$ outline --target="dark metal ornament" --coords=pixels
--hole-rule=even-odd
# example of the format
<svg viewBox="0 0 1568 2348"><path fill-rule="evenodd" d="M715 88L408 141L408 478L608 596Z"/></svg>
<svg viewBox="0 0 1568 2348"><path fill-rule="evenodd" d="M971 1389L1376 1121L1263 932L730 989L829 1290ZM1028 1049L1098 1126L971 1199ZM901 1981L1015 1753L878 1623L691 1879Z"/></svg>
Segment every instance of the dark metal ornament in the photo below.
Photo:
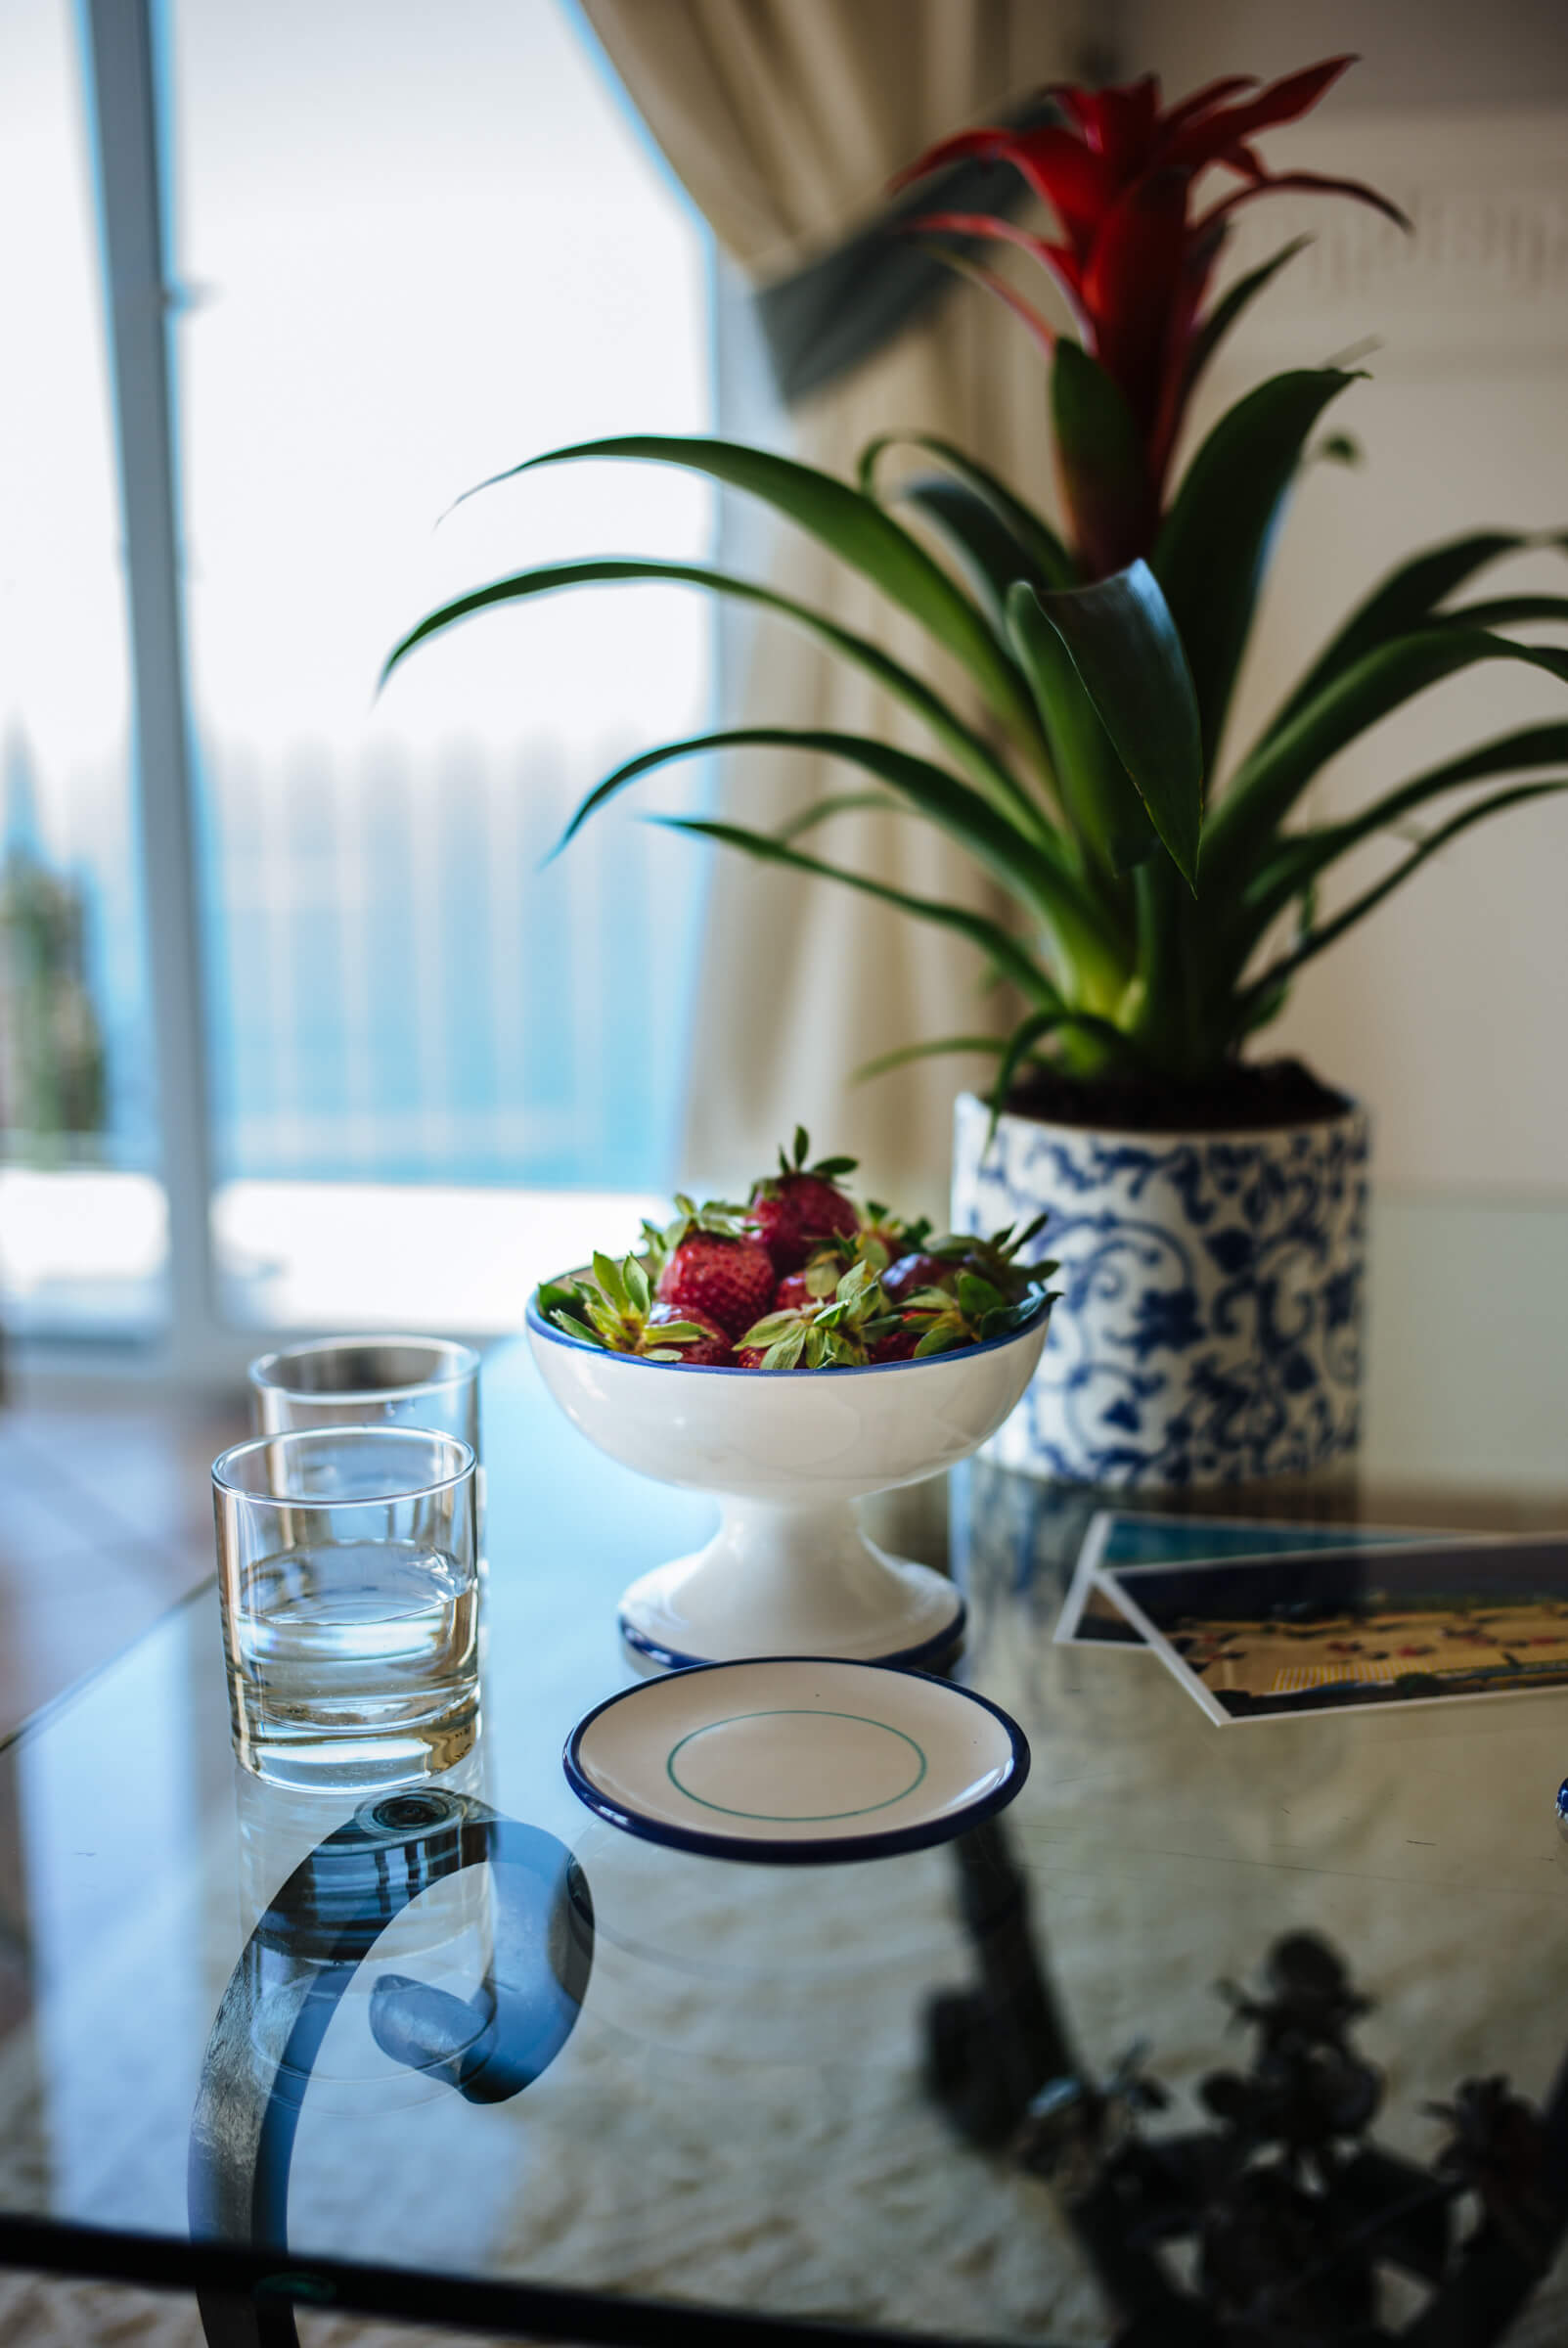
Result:
<svg viewBox="0 0 1568 2348"><path fill-rule="evenodd" d="M369 2003L370 2028L383 2054L448 2084L469 2102L507 2100L532 2083L559 2054L578 2018L592 1964L595 1920L586 1878L563 1844L543 1830L501 1816L473 1797L430 1786L379 1796L314 1849L277 1893L237 1963L208 2040L191 2130L188 2189L191 2235L286 2252L288 2183L292 2150L310 2073L343 1995L388 1924L426 1888L474 1865L494 1871L494 1954L480 1988L469 2000L391 1971L375 1981ZM248 2303L202 2293L200 2310L210 2348L297 2348L291 2298L309 2299L308 2279L279 2276L279 2296ZM276 2058L260 2054L257 2024L264 1981L269 2043L282 2043Z"/></svg>

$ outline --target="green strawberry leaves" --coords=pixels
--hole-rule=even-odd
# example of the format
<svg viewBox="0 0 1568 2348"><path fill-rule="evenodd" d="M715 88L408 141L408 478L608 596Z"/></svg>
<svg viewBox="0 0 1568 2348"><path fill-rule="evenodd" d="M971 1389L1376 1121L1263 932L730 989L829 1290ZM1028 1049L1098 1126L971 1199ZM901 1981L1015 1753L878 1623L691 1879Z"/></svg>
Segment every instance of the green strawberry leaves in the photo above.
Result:
<svg viewBox="0 0 1568 2348"><path fill-rule="evenodd" d="M632 1355L654 1362L680 1362L683 1346L704 1342L712 1333L692 1322L675 1320L649 1327L654 1298L647 1268L634 1253L617 1262L600 1251L594 1252L592 1281L543 1282L538 1292L542 1317L568 1336L602 1350Z"/></svg>
<svg viewBox="0 0 1568 2348"><path fill-rule="evenodd" d="M780 1178L785 1179L798 1174L807 1174L828 1182L838 1182L856 1170L859 1160L845 1155L829 1156L808 1164L810 1149L809 1136L804 1126L796 1125L789 1154L781 1145L779 1151Z"/></svg>
<svg viewBox="0 0 1568 2348"><path fill-rule="evenodd" d="M934 1241L913 1226L916 1245L958 1266L952 1291L929 1286L895 1303L881 1284L889 1260L886 1246L863 1232L857 1242L857 1260L840 1275L830 1252L815 1258L806 1275L812 1303L764 1315L738 1341L745 1349L762 1348L761 1370L861 1366L877 1359L877 1347L889 1338L916 1336L915 1359L991 1340L1024 1327L1053 1296L1043 1284L1055 1264L1019 1265L1016 1254L1046 1225L1043 1213L1023 1226L1008 1226L988 1240L963 1234Z"/></svg>

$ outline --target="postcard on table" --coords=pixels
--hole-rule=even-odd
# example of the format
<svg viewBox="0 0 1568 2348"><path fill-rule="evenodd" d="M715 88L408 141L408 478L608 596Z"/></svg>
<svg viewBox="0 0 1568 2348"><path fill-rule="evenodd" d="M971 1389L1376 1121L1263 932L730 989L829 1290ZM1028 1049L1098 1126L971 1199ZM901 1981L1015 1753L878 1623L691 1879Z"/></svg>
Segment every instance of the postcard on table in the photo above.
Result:
<svg viewBox="0 0 1568 2348"><path fill-rule="evenodd" d="M1521 1695L1568 1688L1568 1535L1504 1538L1430 1538L1221 1561L1105 1565L1101 1572L1135 1625L1216 1723L1288 1718L1305 1713Z"/></svg>
<svg viewBox="0 0 1568 2348"><path fill-rule="evenodd" d="M1438 1537L1380 1527L1349 1527L1236 1518L1207 1518L1103 1511L1094 1515L1083 1541L1053 1635L1054 1644L1095 1646L1115 1645L1146 1650L1142 1634L1122 1609L1107 1570L1114 1566L1206 1563L1239 1557L1256 1558L1377 1546Z"/></svg>

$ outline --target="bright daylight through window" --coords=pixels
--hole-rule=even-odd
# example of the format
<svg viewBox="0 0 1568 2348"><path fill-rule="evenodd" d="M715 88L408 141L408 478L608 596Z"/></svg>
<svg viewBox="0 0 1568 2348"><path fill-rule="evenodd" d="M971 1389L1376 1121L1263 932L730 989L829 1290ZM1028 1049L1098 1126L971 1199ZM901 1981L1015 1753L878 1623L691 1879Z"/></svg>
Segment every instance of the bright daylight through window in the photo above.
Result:
<svg viewBox="0 0 1568 2348"><path fill-rule="evenodd" d="M162 21L159 145L177 292L176 414L208 1053L216 1296L238 1324L384 1320L388 1250L399 1257L396 1315L477 1329L515 1326L529 1280L621 1195L669 1187L702 880L685 846L643 823L608 824L540 870L575 800L649 731L694 732L709 706L709 620L694 596L640 589L635 627L611 589L475 623L374 699L380 661L408 621L457 584L605 547L691 559L711 544L712 507L699 486L624 466L512 483L440 519L464 488L538 450L626 427L695 432L709 428L708 246L563 5L466 0L434 12L406 0L289 0L247 15L219 0L181 0ZM30 1032L25 989L7 982L7 1157L6 1302L17 1324L106 1328L146 1293L157 1206L126 790L124 617L113 559L119 518L104 414L100 269L83 146L82 57L65 5L22 9L52 64L4 84L51 152L22 204L36 333L63 345L50 374L77 404L9 381L8 463L25 466L24 539L6 566L9 657L5 909L8 973L40 937L80 964L80 1034ZM84 1159L118 1176L112 1216L48 1215L49 1180Z"/></svg>
<svg viewBox="0 0 1568 2348"><path fill-rule="evenodd" d="M78 1322L118 1333L147 1330L163 1310L164 1204L159 1182L145 958L130 783L125 612L118 560L120 526L91 179L84 161L79 48L66 0L11 0L0 25L0 203L12 357L0 374L0 1285L8 1326L22 1332Z"/></svg>

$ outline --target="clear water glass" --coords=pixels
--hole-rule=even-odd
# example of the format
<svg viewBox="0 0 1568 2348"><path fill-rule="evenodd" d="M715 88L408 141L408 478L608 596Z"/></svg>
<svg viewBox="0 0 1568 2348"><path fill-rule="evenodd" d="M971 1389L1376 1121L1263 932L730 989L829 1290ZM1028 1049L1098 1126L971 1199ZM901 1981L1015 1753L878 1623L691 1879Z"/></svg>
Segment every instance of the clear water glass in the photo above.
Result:
<svg viewBox="0 0 1568 2348"><path fill-rule="evenodd" d="M250 1420L256 1434L334 1425L386 1423L436 1429L461 1439L480 1458L478 1381L479 1356L472 1348L451 1340L410 1335L330 1337L263 1355L249 1365Z"/></svg>
<svg viewBox="0 0 1568 2348"><path fill-rule="evenodd" d="M485 1578L485 1478L480 1438L479 1382L480 1357L473 1348L453 1340L425 1335L371 1335L330 1336L260 1356L249 1365L250 1422L257 1434L333 1425L387 1423L437 1429L458 1437L474 1451L481 1587Z"/></svg>
<svg viewBox="0 0 1568 2348"><path fill-rule="evenodd" d="M478 1573L474 1453L467 1441L433 1429L355 1424L263 1435L222 1454L212 1468L221 1609L235 1749L243 1765L270 1783L301 1788L371 1790L452 1769L473 1745L478 1724Z"/></svg>

